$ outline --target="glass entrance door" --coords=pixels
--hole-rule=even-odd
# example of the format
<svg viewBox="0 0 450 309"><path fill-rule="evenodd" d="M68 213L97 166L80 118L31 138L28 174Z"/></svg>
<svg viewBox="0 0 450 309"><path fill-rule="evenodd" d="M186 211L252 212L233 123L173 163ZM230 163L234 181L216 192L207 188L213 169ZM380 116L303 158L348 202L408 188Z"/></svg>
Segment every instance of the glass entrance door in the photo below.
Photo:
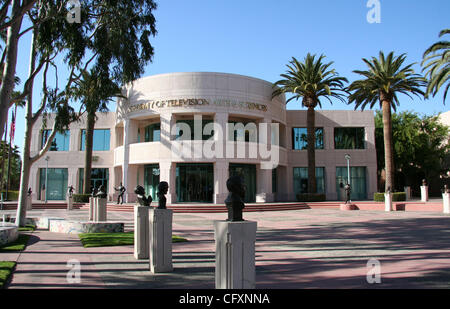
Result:
<svg viewBox="0 0 450 309"><path fill-rule="evenodd" d="M157 164L154 164L150 165L146 165L144 169L144 188L147 196L151 194L153 201L157 201L157 188L160 181L160 172L159 165Z"/></svg>
<svg viewBox="0 0 450 309"><path fill-rule="evenodd" d="M176 168L176 184L177 202L204 202L209 203L213 202L213 194L214 190L213 185L214 180L213 175L213 164L206 163L196 164L188 164L190 163L183 164L179 163Z"/></svg>
<svg viewBox="0 0 450 309"><path fill-rule="evenodd" d="M366 167L350 167L350 174L351 196L351 200L363 200L367 199L366 180ZM348 172L347 167L336 167L336 186L339 200L344 200L343 194L343 190L340 190L341 184L344 186L348 181Z"/></svg>
<svg viewBox="0 0 450 309"><path fill-rule="evenodd" d="M256 201L256 166L251 164L233 164L229 163L229 173L230 177L238 175L242 177L246 186L246 194L244 200L244 202L248 203L252 203Z"/></svg>

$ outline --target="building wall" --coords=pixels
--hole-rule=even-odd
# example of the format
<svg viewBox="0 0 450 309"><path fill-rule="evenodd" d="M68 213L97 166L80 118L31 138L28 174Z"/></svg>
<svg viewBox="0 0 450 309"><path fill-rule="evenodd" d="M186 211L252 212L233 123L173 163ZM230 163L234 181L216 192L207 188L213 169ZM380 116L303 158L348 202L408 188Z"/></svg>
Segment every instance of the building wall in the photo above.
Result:
<svg viewBox="0 0 450 309"><path fill-rule="evenodd" d="M296 200L293 190L293 167L307 167L307 150L292 150L292 127L306 127L306 110L285 110L285 96L280 96L272 99L272 84L262 80L241 75L220 73L173 73L146 77L138 80L124 90L127 100L118 100L116 113L98 114L99 118L94 128L109 128L111 134L110 151L93 152L100 159L93 163L93 167L109 168L109 193L113 193L115 187L122 181L127 190L128 203L135 200L133 189L138 183L142 185L145 165L158 163L160 167L160 180L169 182L168 204L176 201L175 179L176 164L185 162L210 163L214 164L214 203L223 203L228 193L225 183L227 178L230 163L243 163L256 165L256 201L260 202ZM326 195L328 199L336 199L336 166L346 166L345 154L351 154L350 166L366 166L367 191L369 198L376 190L376 155L374 141L374 116L372 111L334 111L316 110L316 127L324 127L324 150L316 150L316 166L325 167L326 175ZM220 125L225 132L226 123L232 121L248 121L257 124L277 124L279 132L279 140L277 146L270 131L263 133L267 139L266 148L277 154L277 179L278 189L276 194L272 194L272 165L258 149L256 158L226 157L227 151L243 149L249 150L255 143L238 143L216 136L214 141L224 149L224 157L206 157L204 152L197 152L205 147L205 140L190 141L191 148L194 152L193 157L182 157L178 151L187 143L174 140L172 129L177 121L193 117L194 115L209 118ZM78 169L84 167L84 152L79 150L81 131L85 126L84 121L70 125L70 150L65 152L48 152L49 159L49 167L68 167L69 171L68 185L78 186ZM365 149L342 150L334 149L334 127L365 127ZM145 126L157 122L161 123L159 142L144 142L142 137ZM32 166L32 186L37 189L39 168L45 168L46 163L43 157ZM35 152L39 150L41 122L34 127L32 148Z"/></svg>

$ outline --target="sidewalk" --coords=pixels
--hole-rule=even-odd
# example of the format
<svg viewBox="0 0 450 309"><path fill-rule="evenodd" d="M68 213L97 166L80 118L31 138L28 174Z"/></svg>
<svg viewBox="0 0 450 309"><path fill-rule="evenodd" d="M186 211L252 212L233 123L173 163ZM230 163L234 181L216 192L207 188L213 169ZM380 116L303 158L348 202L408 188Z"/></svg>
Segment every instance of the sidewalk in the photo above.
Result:
<svg viewBox="0 0 450 309"><path fill-rule="evenodd" d="M450 216L437 213L410 212L348 211L312 209L305 210L264 213L245 213L243 218L259 222L256 244L256 285L257 289L304 288L450 288ZM173 258L174 272L152 275L148 269L148 260L135 260L133 256L133 246L83 248L76 235L61 234L40 230L33 232L28 247L17 258L18 264L9 288L145 288L214 289L215 251L213 220L225 220L225 214L174 214L173 234L187 238L189 242L173 244ZM367 261L375 257L381 264L381 284L371 284L367 283ZM69 283L66 278L69 268L66 261L77 259L81 265L81 283ZM124 219L130 224L133 214L111 213L107 215L111 220ZM77 211L69 212L62 211L51 213L56 216L84 217L85 212ZM0 260L6 260L6 255L0 252Z"/></svg>

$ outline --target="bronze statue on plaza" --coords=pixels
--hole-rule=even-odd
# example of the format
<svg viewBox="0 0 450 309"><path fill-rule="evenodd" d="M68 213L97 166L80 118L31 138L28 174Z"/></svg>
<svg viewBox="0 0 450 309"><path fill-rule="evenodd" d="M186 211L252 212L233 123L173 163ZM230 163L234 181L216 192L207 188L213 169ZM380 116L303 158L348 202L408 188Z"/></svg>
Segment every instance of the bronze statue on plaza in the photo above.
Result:
<svg viewBox="0 0 450 309"><path fill-rule="evenodd" d="M149 194L147 198L145 195L145 190L142 186L138 185L138 187L137 185L134 191L136 195L137 193L137 200L140 206L145 206L149 207L152 201L152 196L150 195Z"/></svg>
<svg viewBox="0 0 450 309"><path fill-rule="evenodd" d="M242 177L238 176L233 176L228 179L226 183L228 191L230 192L228 196L225 201L226 206L228 210L228 217L227 221L233 221L231 222L240 221L244 221L242 214L243 210L245 206L243 199L245 196L245 186L243 182Z"/></svg>
<svg viewBox="0 0 450 309"><path fill-rule="evenodd" d="M346 204L350 203L351 188L350 184L347 183L344 187L345 192L346 196L346 200L345 202Z"/></svg>
<svg viewBox="0 0 450 309"><path fill-rule="evenodd" d="M95 197L100 198L106 198L107 196L106 192L105 187L104 185L101 185L98 190L95 194Z"/></svg>
<svg viewBox="0 0 450 309"><path fill-rule="evenodd" d="M163 181L158 184L158 190L157 194L158 198L158 209L166 209L166 199L165 194L167 194L168 190L168 183L165 181Z"/></svg>

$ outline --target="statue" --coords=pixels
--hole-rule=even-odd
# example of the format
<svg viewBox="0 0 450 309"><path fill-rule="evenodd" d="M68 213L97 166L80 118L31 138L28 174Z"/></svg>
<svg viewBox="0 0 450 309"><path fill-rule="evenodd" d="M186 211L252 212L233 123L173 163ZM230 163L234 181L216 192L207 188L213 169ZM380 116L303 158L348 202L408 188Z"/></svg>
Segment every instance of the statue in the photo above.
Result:
<svg viewBox="0 0 450 309"><path fill-rule="evenodd" d="M98 190L96 194L95 193L95 197L100 198L106 198L107 196L106 191L104 185L101 185Z"/></svg>
<svg viewBox="0 0 450 309"><path fill-rule="evenodd" d="M243 200L245 196L245 186L240 176L233 176L228 179L226 183L228 191L230 192L228 196L225 201L226 206L228 210L228 217L227 221L244 221L242 214L243 210L245 207Z"/></svg>
<svg viewBox="0 0 450 309"><path fill-rule="evenodd" d="M91 186L91 197L95 197L97 192L97 189L93 186Z"/></svg>
<svg viewBox="0 0 450 309"><path fill-rule="evenodd" d="M68 187L69 191L68 189L69 197L70 198L74 197L73 196L74 187L71 185Z"/></svg>
<svg viewBox="0 0 450 309"><path fill-rule="evenodd" d="M427 186L427 182L426 179L422 179L422 186Z"/></svg>
<svg viewBox="0 0 450 309"><path fill-rule="evenodd" d="M158 194L157 192L158 199L158 205L157 209L166 209L166 199L165 194L167 194L168 190L168 183L164 181L163 181L158 184Z"/></svg>
<svg viewBox="0 0 450 309"><path fill-rule="evenodd" d="M31 197L32 193L32 191L31 187L30 187L27 192L27 196L30 197Z"/></svg>
<svg viewBox="0 0 450 309"><path fill-rule="evenodd" d="M117 204L123 204L123 196L126 190L126 189L122 184L122 182L121 182L118 188L113 188L117 191L119 191L119 195L117 200Z"/></svg>
<svg viewBox="0 0 450 309"><path fill-rule="evenodd" d="M140 206L150 206L152 199L151 195L150 194L147 198L145 195L145 190L142 186L138 185L138 187L137 185L134 191L136 195L137 193L137 200Z"/></svg>
<svg viewBox="0 0 450 309"><path fill-rule="evenodd" d="M443 193L450 193L450 192L447 185L445 184L444 186Z"/></svg>
<svg viewBox="0 0 450 309"><path fill-rule="evenodd" d="M350 203L351 188L350 184L347 183L344 187L344 188L346 195L346 199L345 203L347 204Z"/></svg>

